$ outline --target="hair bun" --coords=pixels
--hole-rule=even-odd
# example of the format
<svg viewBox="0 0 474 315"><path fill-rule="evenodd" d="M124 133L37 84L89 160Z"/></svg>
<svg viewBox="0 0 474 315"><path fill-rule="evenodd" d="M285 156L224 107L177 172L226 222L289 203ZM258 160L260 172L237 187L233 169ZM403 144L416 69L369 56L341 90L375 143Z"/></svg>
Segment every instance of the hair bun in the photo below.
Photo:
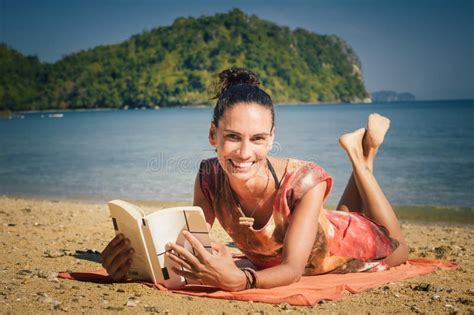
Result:
<svg viewBox="0 0 474 315"><path fill-rule="evenodd" d="M260 82L256 74L249 70L243 68L234 67L224 70L219 73L219 80L216 85L216 94L214 98L218 98L227 90L233 85L242 84L246 84L259 87Z"/></svg>

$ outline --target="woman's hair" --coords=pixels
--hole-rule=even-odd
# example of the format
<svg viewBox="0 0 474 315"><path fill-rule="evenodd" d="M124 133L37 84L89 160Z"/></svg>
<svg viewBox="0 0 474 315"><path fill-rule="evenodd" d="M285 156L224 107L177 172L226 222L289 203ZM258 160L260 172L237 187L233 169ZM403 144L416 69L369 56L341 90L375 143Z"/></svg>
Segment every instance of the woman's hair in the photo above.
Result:
<svg viewBox="0 0 474 315"><path fill-rule="evenodd" d="M246 69L233 67L219 73L219 80L215 85L216 95L211 99L218 99L214 109L213 122L217 127L219 121L227 109L238 103L256 103L270 110L271 111L272 125L272 131L274 126L274 110L273 103L270 96L264 91L258 87L260 82L256 74Z"/></svg>

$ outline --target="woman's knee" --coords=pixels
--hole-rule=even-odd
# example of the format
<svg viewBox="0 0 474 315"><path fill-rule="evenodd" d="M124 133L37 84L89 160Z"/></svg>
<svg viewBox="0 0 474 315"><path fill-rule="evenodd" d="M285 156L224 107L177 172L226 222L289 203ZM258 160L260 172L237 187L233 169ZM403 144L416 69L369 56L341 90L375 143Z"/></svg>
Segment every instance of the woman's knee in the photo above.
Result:
<svg viewBox="0 0 474 315"><path fill-rule="evenodd" d="M400 265L404 263L408 260L409 252L409 247L406 241L403 240L394 252L389 256L385 259L385 261L390 267L394 267Z"/></svg>

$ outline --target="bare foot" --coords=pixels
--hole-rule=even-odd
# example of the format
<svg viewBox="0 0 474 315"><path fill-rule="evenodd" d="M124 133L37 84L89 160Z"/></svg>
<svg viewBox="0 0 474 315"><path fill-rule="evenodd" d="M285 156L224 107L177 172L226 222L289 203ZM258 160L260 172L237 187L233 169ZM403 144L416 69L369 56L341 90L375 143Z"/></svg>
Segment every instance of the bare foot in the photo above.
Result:
<svg viewBox="0 0 474 315"><path fill-rule="evenodd" d="M355 157L362 158L363 158L363 156L362 141L366 132L366 128L361 128L351 133L349 133L342 135L339 139L339 143L341 146L349 155L351 157L352 154L355 154Z"/></svg>
<svg viewBox="0 0 474 315"><path fill-rule="evenodd" d="M363 146L364 156L376 155L375 154L382 143L383 143L384 137L388 130L390 125L390 120L387 118L376 113L372 113L374 114L370 114L368 118L367 131L363 139Z"/></svg>

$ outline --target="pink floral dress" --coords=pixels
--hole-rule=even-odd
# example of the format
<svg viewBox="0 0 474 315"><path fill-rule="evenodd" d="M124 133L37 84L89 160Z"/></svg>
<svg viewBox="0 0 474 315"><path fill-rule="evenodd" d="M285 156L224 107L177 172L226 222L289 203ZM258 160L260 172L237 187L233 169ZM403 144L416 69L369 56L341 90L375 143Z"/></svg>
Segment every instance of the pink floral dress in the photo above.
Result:
<svg viewBox="0 0 474 315"><path fill-rule="evenodd" d="M226 175L216 158L201 161L199 173L202 192L214 211L215 216L237 246L254 265L261 269L272 267L281 264L284 239L291 219L292 212L298 202L306 192L323 181L327 182L325 200L329 194L332 186L332 178L320 167L314 163L293 159L289 159L285 172L280 182L274 201L272 215L266 224L260 229L239 225L239 219L243 214L234 197ZM304 275L313 275L331 272L339 273L386 270L387 266L382 260L393 252L398 247L398 242L388 236L387 230L358 212L348 212L324 209L320 213L316 239L306 266Z"/></svg>

